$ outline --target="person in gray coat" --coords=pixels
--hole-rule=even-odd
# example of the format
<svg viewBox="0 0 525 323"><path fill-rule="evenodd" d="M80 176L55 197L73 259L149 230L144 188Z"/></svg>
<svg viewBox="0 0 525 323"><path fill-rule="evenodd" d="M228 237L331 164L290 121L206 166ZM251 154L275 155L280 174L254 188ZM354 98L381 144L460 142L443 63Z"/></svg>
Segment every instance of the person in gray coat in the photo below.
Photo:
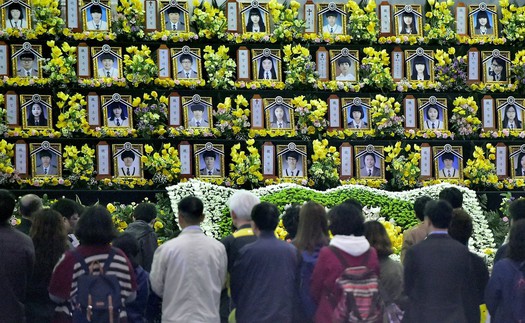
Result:
<svg viewBox="0 0 525 323"><path fill-rule="evenodd" d="M152 227L157 216L157 213L155 205L151 203L140 203L135 209L133 213L134 222L133 222L126 228L125 232L130 234L138 240L139 246L139 251L136 260L139 265L143 267L145 271L150 272L154 254L158 246L157 235Z"/></svg>

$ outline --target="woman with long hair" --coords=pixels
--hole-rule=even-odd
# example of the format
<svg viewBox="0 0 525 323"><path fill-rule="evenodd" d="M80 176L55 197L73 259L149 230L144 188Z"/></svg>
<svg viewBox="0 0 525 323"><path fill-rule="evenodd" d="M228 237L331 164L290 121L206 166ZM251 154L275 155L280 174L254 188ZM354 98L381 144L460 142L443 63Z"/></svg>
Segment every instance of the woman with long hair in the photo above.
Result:
<svg viewBox="0 0 525 323"><path fill-rule="evenodd" d="M273 60L271 57L267 56L262 58L261 59L259 65L258 73L258 77L260 80L267 79L275 80L277 79L277 75Z"/></svg>
<svg viewBox="0 0 525 323"><path fill-rule="evenodd" d="M417 29L416 18L415 14L412 12L406 12L406 11L402 13L401 18L401 29L400 34L416 34L418 33Z"/></svg>
<svg viewBox="0 0 525 323"><path fill-rule="evenodd" d="M515 176L525 176L525 153L519 153L515 170Z"/></svg>
<svg viewBox="0 0 525 323"><path fill-rule="evenodd" d="M427 68L427 60L422 56L416 56L412 61L412 67L411 80L430 80L430 76L429 72Z"/></svg>
<svg viewBox="0 0 525 323"><path fill-rule="evenodd" d="M476 24L474 28L475 30L475 34L480 35L487 35L493 34L493 29L490 23L489 18L487 11L485 11L479 10L476 16Z"/></svg>
<svg viewBox="0 0 525 323"><path fill-rule="evenodd" d="M260 11L258 8L251 8L249 11L248 16L249 18L246 27L246 31L249 32L265 32L266 30L264 22L264 20Z"/></svg>
<svg viewBox="0 0 525 323"><path fill-rule="evenodd" d="M281 105L277 105L273 108L272 119L270 124L270 128L290 128L290 122L288 118L286 111L285 113L285 108Z"/></svg>
<svg viewBox="0 0 525 323"><path fill-rule="evenodd" d="M519 120L518 116L518 112L521 112L521 110L517 110L516 106L512 105L513 104L509 104L505 107L504 112L502 124L503 128L514 129L520 129L522 128L522 124L521 120Z"/></svg>
<svg viewBox="0 0 525 323"><path fill-rule="evenodd" d="M44 110L41 104L37 103L35 103L31 105L31 109L29 115L28 113L27 121L27 125L30 126L43 126L47 127L48 125L48 121L45 117L44 114Z"/></svg>
<svg viewBox="0 0 525 323"><path fill-rule="evenodd" d="M7 19L6 23L8 28L27 28L27 22L24 16L24 8L17 2L13 2L8 6L7 11Z"/></svg>

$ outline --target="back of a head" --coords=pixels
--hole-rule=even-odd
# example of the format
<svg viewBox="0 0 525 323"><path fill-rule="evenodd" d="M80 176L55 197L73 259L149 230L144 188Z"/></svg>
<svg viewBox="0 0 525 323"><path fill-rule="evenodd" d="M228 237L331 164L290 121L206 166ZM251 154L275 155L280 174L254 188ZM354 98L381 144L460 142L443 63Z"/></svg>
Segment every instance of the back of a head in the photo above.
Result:
<svg viewBox="0 0 525 323"><path fill-rule="evenodd" d="M62 239L65 244L67 237L67 235L65 227L63 223L63 219L62 215L58 212L52 209L42 209L34 214L33 222L30 231L30 237L36 242L40 242L44 241L48 243L52 243L58 239Z"/></svg>
<svg viewBox="0 0 525 323"><path fill-rule="evenodd" d="M507 252L507 256L514 261L521 262L525 261L525 219L520 219L512 224L510 231L508 248Z"/></svg>
<svg viewBox="0 0 525 323"><path fill-rule="evenodd" d="M392 244L387 232L384 226L380 222L373 220L375 221L368 221L364 223L364 228L365 236L371 246L375 248L379 257L383 258L388 256L393 253Z"/></svg>
<svg viewBox="0 0 525 323"><path fill-rule="evenodd" d="M350 198L346 200L342 203L347 204L353 206L360 210L364 209L363 208L363 205L357 200L353 198Z"/></svg>
<svg viewBox="0 0 525 323"><path fill-rule="evenodd" d="M133 213L133 217L137 220L141 220L146 222L149 223L157 217L157 213L156 206L152 203L141 203L134 209Z"/></svg>
<svg viewBox="0 0 525 323"><path fill-rule="evenodd" d="M463 204L463 193L458 189L454 187L450 187L443 189L439 194L439 199L447 201L454 209L459 208L461 208Z"/></svg>
<svg viewBox="0 0 525 323"><path fill-rule="evenodd" d="M296 205L293 205L287 208L286 207L283 217L282 216L283 225L288 234L287 239L294 239L296 236L298 228L299 222L299 220L300 206Z"/></svg>
<svg viewBox="0 0 525 323"><path fill-rule="evenodd" d="M83 206L73 200L65 198L64 198L57 200L52 206L51 204L51 208L59 213L64 217L68 219L70 219L74 214L81 215L83 211Z"/></svg>
<svg viewBox="0 0 525 323"><path fill-rule="evenodd" d="M329 228L333 235L347 235L362 236L364 233L364 218L361 210L349 204L343 203L333 208L329 211L328 216L330 223Z"/></svg>
<svg viewBox="0 0 525 323"><path fill-rule="evenodd" d="M465 210L462 209L458 210L454 210L452 219L449 226L448 232L451 237L456 240L465 245L468 245L468 242L473 232L473 222L471 217Z"/></svg>
<svg viewBox="0 0 525 323"><path fill-rule="evenodd" d="M178 209L179 215L182 215L187 223L194 225L199 224L202 219L203 215L203 205L202 201L198 198L193 196L188 196L179 201L178 205Z"/></svg>
<svg viewBox="0 0 525 323"><path fill-rule="evenodd" d="M525 219L525 198L520 198L515 200L509 205L508 211L513 222L523 219Z"/></svg>
<svg viewBox="0 0 525 323"><path fill-rule="evenodd" d="M10 192L9 191L4 189L0 189L0 225L3 225L5 223L12 217L13 213L16 203L16 199L14 195Z"/></svg>
<svg viewBox="0 0 525 323"><path fill-rule="evenodd" d="M139 251L139 247L138 240L131 234L127 233L123 233L118 236L112 241L112 246L121 249L125 254L135 268L138 265L136 259L137 254L138 255Z"/></svg>
<svg viewBox="0 0 525 323"><path fill-rule="evenodd" d="M28 194L23 196L20 200L20 214L23 216L27 217L31 217L32 215L43 207L42 201L40 197L34 194Z"/></svg>
<svg viewBox="0 0 525 323"><path fill-rule="evenodd" d="M418 198L417 198L414 203L414 211L416 215L417 218L421 221L425 220L424 219L424 212L425 206L427 203L427 202L432 200L433 199L427 196L422 196Z"/></svg>
<svg viewBox="0 0 525 323"><path fill-rule="evenodd" d="M317 247L328 243L328 222L325 208L321 205L313 201L309 201L300 208L297 234L294 241L294 245L300 250L305 250L312 251Z"/></svg>
<svg viewBox="0 0 525 323"><path fill-rule="evenodd" d="M254 206L260 203L260 198L248 191L244 190L239 190L234 193L228 200L228 206L231 212L235 213L236 217L242 220L249 221L251 220L251 213Z"/></svg>
<svg viewBox="0 0 525 323"><path fill-rule="evenodd" d="M453 215L453 211L452 207L448 201L442 200L437 201L433 200L428 202L427 203L424 211L425 217L428 217L434 227L438 229L446 229L448 228Z"/></svg>
<svg viewBox="0 0 525 323"><path fill-rule="evenodd" d="M107 209L100 205L85 208L77 224L75 234L82 245L104 245L108 244L113 240L117 233L112 221L111 215Z"/></svg>
<svg viewBox="0 0 525 323"><path fill-rule="evenodd" d="M257 227L261 231L274 231L278 224L279 220L279 211L277 207L273 204L266 202L262 202L254 207L251 214L252 220Z"/></svg>

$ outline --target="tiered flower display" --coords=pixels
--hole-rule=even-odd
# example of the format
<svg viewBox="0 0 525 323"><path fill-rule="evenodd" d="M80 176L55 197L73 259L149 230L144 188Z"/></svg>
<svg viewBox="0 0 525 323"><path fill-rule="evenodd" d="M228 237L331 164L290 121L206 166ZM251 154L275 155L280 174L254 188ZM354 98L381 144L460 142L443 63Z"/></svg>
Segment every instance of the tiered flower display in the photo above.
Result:
<svg viewBox="0 0 525 323"><path fill-rule="evenodd" d="M134 114L137 120L136 130L138 135L145 138L150 138L155 135L163 136L166 131L165 126L167 122L168 98L164 96L159 96L157 92L153 90L150 94L144 93L142 98L138 97L133 100Z"/></svg>
<svg viewBox="0 0 525 323"><path fill-rule="evenodd" d="M234 78L236 71L236 63L228 54L229 48L225 46L220 46L216 52L211 46L206 46L204 50L204 58L205 60L204 65L209 77L209 81L212 87L218 89L229 89L235 86Z"/></svg>
<svg viewBox="0 0 525 323"><path fill-rule="evenodd" d="M142 0L119 0L117 8L117 15L114 19L112 27L117 34L126 35L131 39L136 40L144 38L145 34L144 32L145 14Z"/></svg>
<svg viewBox="0 0 525 323"><path fill-rule="evenodd" d="M77 56L76 57L77 48L71 46L66 42L62 43L62 46L56 45L55 41L48 41L47 44L51 49L51 58L46 60L46 62L43 66L44 71L49 74L49 78L52 83L61 86L70 83L75 83L77 80L76 70Z"/></svg>
<svg viewBox="0 0 525 323"><path fill-rule="evenodd" d="M134 45L126 48L127 54L124 55L124 70L127 81L131 83L135 88L143 84L150 84L158 74L158 67L151 57L151 51L148 46L142 45L140 49Z"/></svg>
<svg viewBox="0 0 525 323"><path fill-rule="evenodd" d="M324 189L339 186L339 175L338 168L341 164L338 150L333 146L329 146L328 140L324 139L322 140L314 140L312 144L313 146L312 164L309 170L309 185Z"/></svg>
<svg viewBox="0 0 525 323"><path fill-rule="evenodd" d="M475 146L473 155L473 159L467 160L467 165L464 169L464 175L466 178L465 183L471 187L484 188L490 187L498 183L498 177L496 174L496 168L494 162L496 158L495 153L496 153L496 149L491 143L486 144L485 149L483 147Z"/></svg>
<svg viewBox="0 0 525 323"><path fill-rule="evenodd" d="M479 109L476 102L474 101L473 97L463 98L465 97L457 97L453 103L454 107L452 111L452 116L450 120L451 125L451 129L456 132L459 136L463 138L467 138L477 134L481 127L481 120L477 117L477 113Z"/></svg>
<svg viewBox="0 0 525 323"><path fill-rule="evenodd" d="M144 163L144 167L153 174L153 183L160 185L179 182L178 181L180 173L181 163L178 150L169 143L165 143L159 151L154 151L154 148L150 145L144 145L145 154L141 157L141 161Z"/></svg>
<svg viewBox="0 0 525 323"><path fill-rule="evenodd" d="M274 28L272 36L272 40L291 41L295 38L304 33L305 27L305 21L299 18L299 11L301 4L294 0L280 4L277 0L271 0L268 5L274 24Z"/></svg>
<svg viewBox="0 0 525 323"><path fill-rule="evenodd" d="M390 163L386 168L392 173L391 186L394 188L402 190L417 187L421 185L419 180L421 173L421 171L419 166L421 157L420 153L421 149L419 145L402 144L401 142L397 142L394 146L388 146L384 149L387 154L385 157L385 162Z"/></svg>
<svg viewBox="0 0 525 323"><path fill-rule="evenodd" d="M232 106L232 98L227 97L224 102L218 103L217 110L212 113L217 120L214 130L218 132L219 135L223 135L230 139L247 139L248 131L251 125L249 121L250 113L249 104L246 98L242 95L237 95L234 101L235 107Z"/></svg>
<svg viewBox="0 0 525 323"><path fill-rule="evenodd" d="M66 179L70 182L72 186L94 185L95 183L94 177L95 171L95 149L92 149L88 144L84 144L79 151L76 146L69 145L64 147L63 158L64 170L68 175Z"/></svg>
<svg viewBox="0 0 525 323"><path fill-rule="evenodd" d="M454 7L454 1L452 0L441 1L437 0L428 0L428 4L432 10L426 10L426 22L424 29L427 33L427 38L430 40L435 40L442 44L456 39L455 24L454 17L449 7Z"/></svg>
<svg viewBox="0 0 525 323"><path fill-rule="evenodd" d="M284 56L283 60L287 65L285 81L287 88L308 85L314 85L318 79L318 74L315 63L312 60L309 50L301 45L291 46L293 45L285 45L283 49Z"/></svg>
<svg viewBox="0 0 525 323"><path fill-rule="evenodd" d="M395 86L390 71L390 57L386 50L376 51L372 46L362 49L366 56L362 60L362 64L359 71L361 82L368 86L377 88L386 91L393 90Z"/></svg>
<svg viewBox="0 0 525 323"><path fill-rule="evenodd" d="M198 37L204 38L211 39L215 37L224 37L224 33L227 28L227 23L226 18L224 13L217 5L215 0L211 3L207 1L197 2L193 4L195 5L192 17L192 22L195 22L198 32Z"/></svg>
<svg viewBox="0 0 525 323"><path fill-rule="evenodd" d="M59 99L57 103L58 108L61 110L56 127L61 130L62 135L68 138L72 138L76 134L90 134L91 130L87 119L86 102L83 95L77 93L73 95L70 95L60 91L57 95Z"/></svg>
<svg viewBox="0 0 525 323"><path fill-rule="evenodd" d="M249 187L253 188L259 186L263 180L263 176L261 172L261 158L258 149L253 146L255 142L252 138L246 141L246 147L247 153L241 149L241 145L237 144L232 147L231 154L232 163L229 166L230 170L229 177L231 186L236 187Z"/></svg>
<svg viewBox="0 0 525 323"><path fill-rule="evenodd" d="M467 89L467 56L453 56L455 53L455 47L451 47L446 51L440 49L436 50L435 57L435 72L437 84L436 89L438 91L446 91L448 90L463 91Z"/></svg>
<svg viewBox="0 0 525 323"><path fill-rule="evenodd" d="M370 111L372 124L375 131L376 136L381 137L392 137L397 135L399 136L404 133L403 118L399 115L401 110L401 104L393 98L389 98L379 94L377 94L371 103L371 107Z"/></svg>
<svg viewBox="0 0 525 323"><path fill-rule="evenodd" d="M358 3L353 0L349 0L347 3L349 13L348 26L348 32L353 41L367 41L372 42L376 41L379 33L379 23L378 16L376 13L376 4L375 0L371 0L361 7L362 1Z"/></svg>

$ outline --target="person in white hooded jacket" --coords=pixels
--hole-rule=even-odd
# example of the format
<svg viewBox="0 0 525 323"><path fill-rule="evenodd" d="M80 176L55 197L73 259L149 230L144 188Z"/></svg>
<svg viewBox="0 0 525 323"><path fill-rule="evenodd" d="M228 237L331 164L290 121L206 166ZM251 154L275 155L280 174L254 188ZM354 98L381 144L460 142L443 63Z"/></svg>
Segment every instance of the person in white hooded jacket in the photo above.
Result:
<svg viewBox="0 0 525 323"><path fill-rule="evenodd" d="M331 209L328 215L330 222L329 228L334 236L330 242L330 246L322 248L317 262L312 275L311 288L312 297L318 306L315 316L315 323L329 323L333 322L334 305L330 301L329 294L335 293L335 299L339 299L336 281L346 267L341 262L338 257L342 257L346 262L348 267L364 265L371 269L379 276L379 264L377 254L375 249L371 247L364 235L364 218L360 209L352 205L346 204L341 204Z"/></svg>

